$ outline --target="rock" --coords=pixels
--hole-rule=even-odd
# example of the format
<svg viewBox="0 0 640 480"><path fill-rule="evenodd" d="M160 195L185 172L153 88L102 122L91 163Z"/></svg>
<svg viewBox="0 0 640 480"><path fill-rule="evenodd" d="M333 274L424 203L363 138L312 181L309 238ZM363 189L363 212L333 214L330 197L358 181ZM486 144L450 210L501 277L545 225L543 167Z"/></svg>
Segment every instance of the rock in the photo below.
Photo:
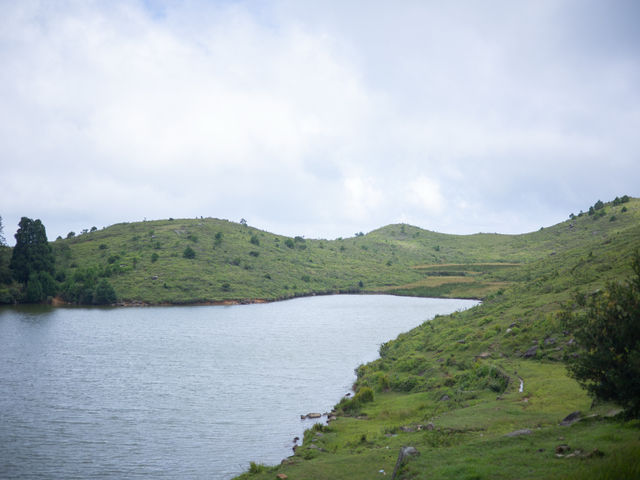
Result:
<svg viewBox="0 0 640 480"><path fill-rule="evenodd" d="M572 345L575 343L575 339L573 338L571 338L567 343L567 345L571 346Z"/></svg>
<svg viewBox="0 0 640 480"><path fill-rule="evenodd" d="M534 357L536 356L538 347L537 346L533 346L525 352L523 356L525 358L529 358Z"/></svg>
<svg viewBox="0 0 640 480"><path fill-rule="evenodd" d="M574 412L573 412L567 416L560 422L560 426L569 426L576 422L580 421L580 417L581 415L580 411L576 411Z"/></svg>
<svg viewBox="0 0 640 480"><path fill-rule="evenodd" d="M506 333L510 333L512 332L512 328L511 327L506 329Z"/></svg>
<svg viewBox="0 0 640 480"><path fill-rule="evenodd" d="M570 451L572 449L568 446L570 445L562 444L555 447L555 453L558 454L564 454Z"/></svg>
<svg viewBox="0 0 640 480"><path fill-rule="evenodd" d="M296 436L293 440L293 443L297 443L300 439L300 438Z"/></svg>
<svg viewBox="0 0 640 480"><path fill-rule="evenodd" d="M604 455L604 453L597 448L594 448L593 450L585 455L585 458L596 458L603 457Z"/></svg>
<svg viewBox="0 0 640 480"><path fill-rule="evenodd" d="M425 429L430 431L435 429L435 425L432 423L428 423L428 424L424 426L424 430Z"/></svg>
<svg viewBox="0 0 640 480"><path fill-rule="evenodd" d="M549 337L545 339L544 342L545 345L552 345L556 343L556 339L552 337Z"/></svg>
<svg viewBox="0 0 640 480"><path fill-rule="evenodd" d="M571 458L575 457L580 456L584 453L583 452L582 450L575 450L574 452L569 454L563 457L566 458Z"/></svg>
<svg viewBox="0 0 640 480"><path fill-rule="evenodd" d="M623 412L623 409L614 409L612 410L611 410L604 415L605 418L611 418L616 416L622 412Z"/></svg>
<svg viewBox="0 0 640 480"><path fill-rule="evenodd" d="M517 430L512 432L505 435L507 437L515 437L524 435L528 435L532 434L532 431L529 429L520 429L522 430Z"/></svg>
<svg viewBox="0 0 640 480"><path fill-rule="evenodd" d="M277 478L281 480L285 480L289 477L286 474L282 473L278 474L277 473L276 478Z"/></svg>
<svg viewBox="0 0 640 480"><path fill-rule="evenodd" d="M419 455L418 451L415 447L411 446L403 446L400 450L398 457L392 476L392 480L395 480L398 476L402 467L411 457Z"/></svg>
<svg viewBox="0 0 640 480"><path fill-rule="evenodd" d="M307 418L306 415L300 415L301 420L305 420Z"/></svg>
<svg viewBox="0 0 640 480"><path fill-rule="evenodd" d="M509 328L513 328L518 326L520 325L516 322L514 322L510 324L509 327Z"/></svg>
<svg viewBox="0 0 640 480"><path fill-rule="evenodd" d="M415 432L416 430L415 428L408 426L403 426L399 428L401 431L406 433Z"/></svg>
<svg viewBox="0 0 640 480"><path fill-rule="evenodd" d="M449 401L450 399L450 398L447 394L443 395L440 399L440 401Z"/></svg>
<svg viewBox="0 0 640 480"><path fill-rule="evenodd" d="M308 413L306 416L307 419L314 419L321 418L322 416L322 414L313 412L315 413Z"/></svg>

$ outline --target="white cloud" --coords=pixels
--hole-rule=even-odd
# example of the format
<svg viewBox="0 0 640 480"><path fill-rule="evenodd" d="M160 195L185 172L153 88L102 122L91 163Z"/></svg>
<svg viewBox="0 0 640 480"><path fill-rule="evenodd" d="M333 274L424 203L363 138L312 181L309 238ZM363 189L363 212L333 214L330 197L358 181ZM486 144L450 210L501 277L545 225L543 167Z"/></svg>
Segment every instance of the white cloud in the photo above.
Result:
<svg viewBox="0 0 640 480"><path fill-rule="evenodd" d="M0 3L0 159L0 212L9 233L22 214L41 218L54 234L128 220L204 215L259 222L256 226L287 234L327 237L344 236L404 219L433 230L455 232L532 230L588 205L621 194L640 195L639 140L640 114L638 32L622 11L603 16L599 4L586 1L577 16L571 0L528 3L488 2L479 8L475 3L405 2L390 7L384 3L336 2L317 4L276 0L259 3L172 2L47 2L27 1Z"/></svg>
<svg viewBox="0 0 640 480"><path fill-rule="evenodd" d="M434 181L424 176L420 176L411 182L407 193L407 197L409 202L417 206L421 209L429 213L440 213L443 207L444 199L440 191L440 186Z"/></svg>

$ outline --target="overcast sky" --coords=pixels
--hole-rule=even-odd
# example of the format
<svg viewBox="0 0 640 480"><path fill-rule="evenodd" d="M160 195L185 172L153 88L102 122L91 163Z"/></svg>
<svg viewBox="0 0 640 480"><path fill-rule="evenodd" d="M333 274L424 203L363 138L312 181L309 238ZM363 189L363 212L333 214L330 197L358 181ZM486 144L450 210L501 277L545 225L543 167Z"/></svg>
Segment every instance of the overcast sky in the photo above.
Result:
<svg viewBox="0 0 640 480"><path fill-rule="evenodd" d="M204 216L248 221L250 225L276 233L317 238L345 237L401 221L445 233L523 233L556 223L600 200L607 201L618 195L640 196L640 7L637 0L426 1L154 1L0 1L0 208L6 240L11 244L21 215L43 220L50 240L73 231L127 221Z"/></svg>

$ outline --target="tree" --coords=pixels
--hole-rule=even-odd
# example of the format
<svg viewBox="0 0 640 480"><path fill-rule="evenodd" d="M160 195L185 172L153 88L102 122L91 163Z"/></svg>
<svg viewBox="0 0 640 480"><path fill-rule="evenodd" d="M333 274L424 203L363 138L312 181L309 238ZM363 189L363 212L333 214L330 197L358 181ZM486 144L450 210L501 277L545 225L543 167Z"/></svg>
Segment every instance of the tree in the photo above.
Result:
<svg viewBox="0 0 640 480"><path fill-rule="evenodd" d="M94 302L99 305L105 305L112 304L116 302L116 295L115 291L112 286L107 280L103 278L97 286L94 298Z"/></svg>
<svg viewBox="0 0 640 480"><path fill-rule="evenodd" d="M574 378L596 399L613 401L624 407L628 415L634 417L640 416L640 253L636 252L632 264L635 276L623 284L611 282L600 292L590 297L586 303L586 309L577 313L566 310L560 316L567 329L573 333L575 340L573 347L567 353L566 358L569 374Z"/></svg>
<svg viewBox="0 0 640 480"><path fill-rule="evenodd" d="M22 216L17 233L15 234L16 244L13 250L10 266L15 279L26 284L31 273L47 272L53 275L54 271L54 259L51 247L48 242L45 228L39 219L34 220Z"/></svg>

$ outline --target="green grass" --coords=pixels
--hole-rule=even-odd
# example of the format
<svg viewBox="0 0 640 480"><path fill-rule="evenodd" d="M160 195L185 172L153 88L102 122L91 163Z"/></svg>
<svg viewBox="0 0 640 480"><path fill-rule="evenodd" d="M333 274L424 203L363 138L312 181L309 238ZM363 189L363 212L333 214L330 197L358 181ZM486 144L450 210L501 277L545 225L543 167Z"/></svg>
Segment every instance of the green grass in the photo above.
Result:
<svg viewBox="0 0 640 480"><path fill-rule="evenodd" d="M531 234L512 236L482 234L458 237L435 234L408 227L390 226L365 236L395 245L397 262L420 274L420 278L393 285L380 285L379 290L405 294L466 292L470 297L485 288L482 305L466 311L438 317L382 345L379 359L359 367L356 388L368 387L375 391L373 402L362 405L356 412L344 412L321 433L306 432L304 443L286 463L257 478L272 478L279 472L298 479L360 479L381 477L380 469L391 475L401 446L412 445L421 453L405 466L401 478L430 479L508 479L639 478L640 423L608 416L618 410L614 404L594 404L576 382L568 377L561 357L572 335L564 331L555 314L578 295L593 293L609 281L623 280L631 274L630 261L634 251L640 248L640 202L632 200L623 214L620 206L605 205L608 216L583 216ZM581 411L584 419L566 428L558 423L572 411ZM556 447L566 443L577 456L557 458ZM410 243L421 255L404 258L403 249ZM505 434L526 428L531 434L510 437ZM533 347L536 353L529 357L523 355ZM609 221L610 213L616 213L616 222ZM524 383L523 392L519 392L520 378Z"/></svg>

